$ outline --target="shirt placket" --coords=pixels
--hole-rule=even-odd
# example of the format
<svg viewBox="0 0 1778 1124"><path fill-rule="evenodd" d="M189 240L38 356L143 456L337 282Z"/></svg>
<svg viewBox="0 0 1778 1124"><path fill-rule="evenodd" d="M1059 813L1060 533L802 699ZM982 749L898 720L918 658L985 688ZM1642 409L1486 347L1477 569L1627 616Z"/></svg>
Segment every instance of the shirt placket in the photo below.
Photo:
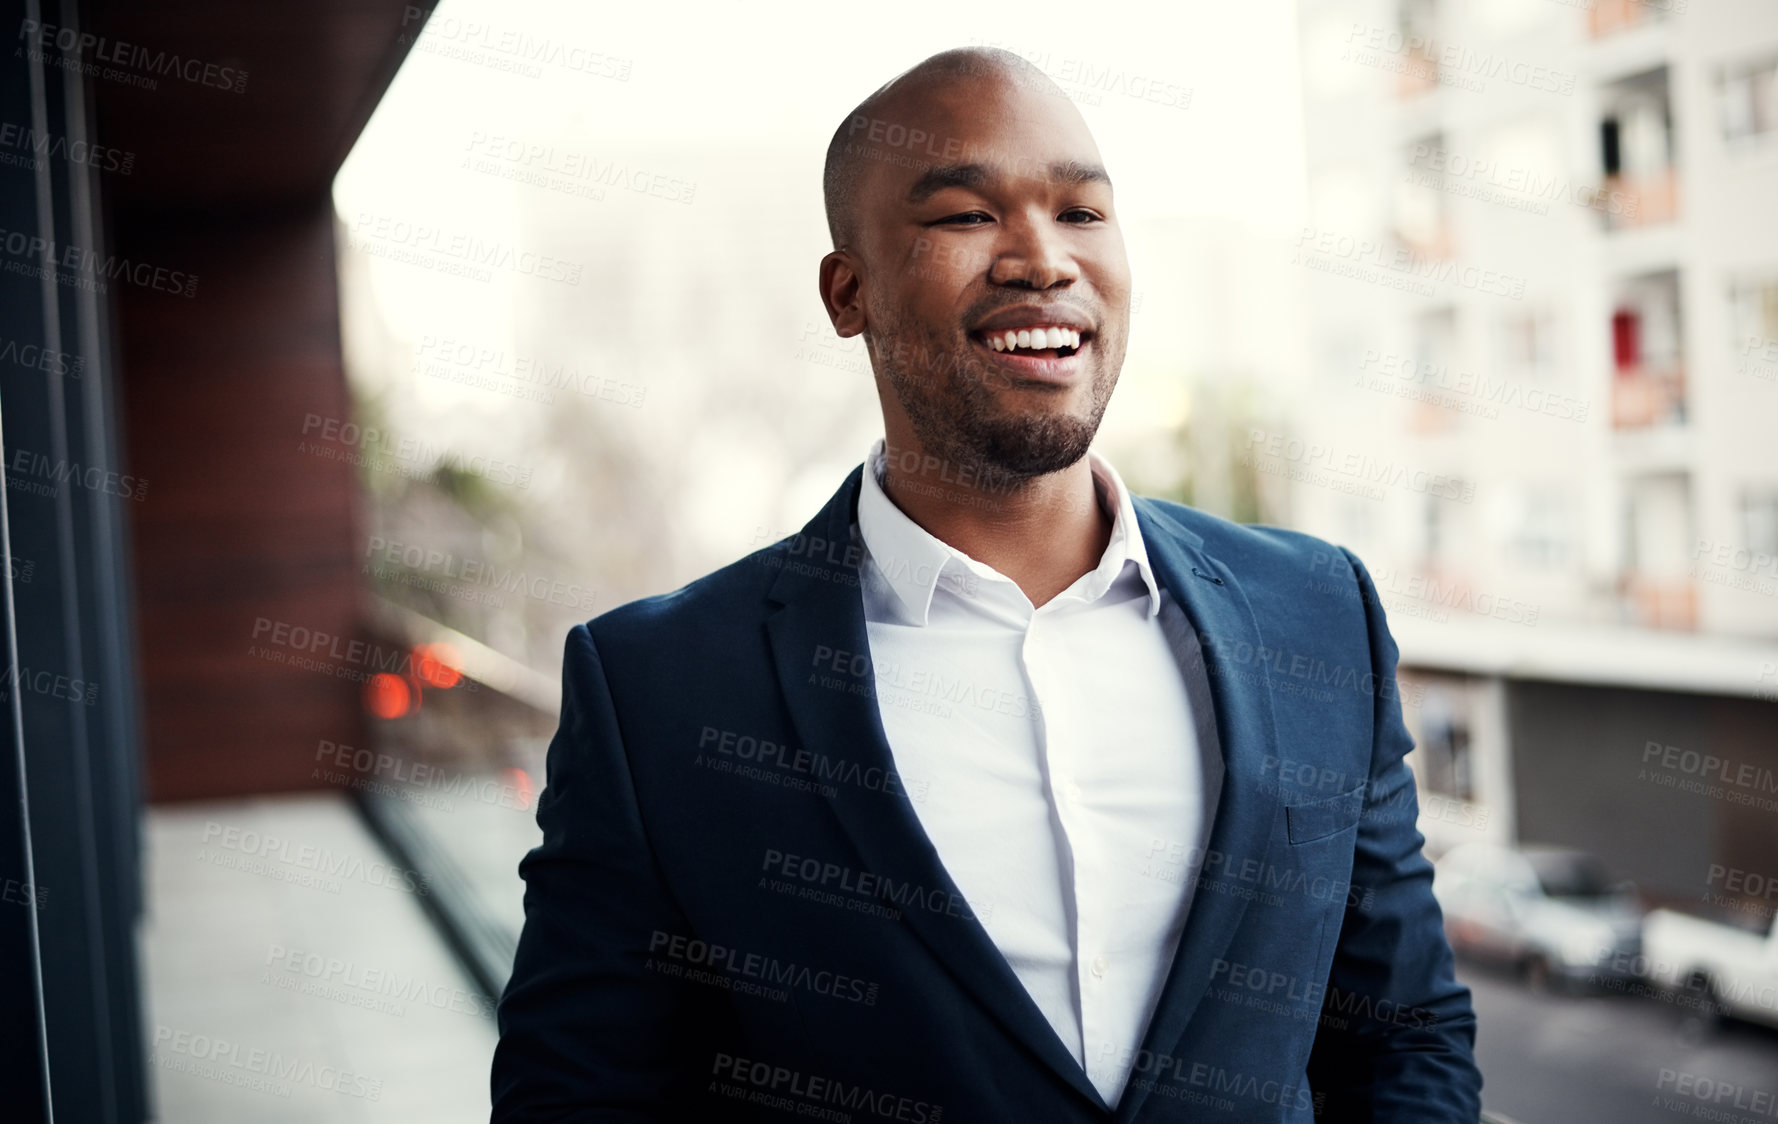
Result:
<svg viewBox="0 0 1778 1124"><path fill-rule="evenodd" d="M1073 1044L1091 1078L1094 1062L1087 1045L1100 1037L1098 1023L1110 965L1098 949L1100 937L1090 896L1091 878L1082 876L1091 863L1090 835L1084 814L1085 791L1082 782L1078 740L1080 718L1061 660L1066 655L1057 614L1040 610L1033 613L1025 631L1024 660L1041 716L1038 741L1043 754L1050 799L1062 833L1064 896L1073 927L1070 935L1076 979L1075 1017L1081 1040Z"/></svg>

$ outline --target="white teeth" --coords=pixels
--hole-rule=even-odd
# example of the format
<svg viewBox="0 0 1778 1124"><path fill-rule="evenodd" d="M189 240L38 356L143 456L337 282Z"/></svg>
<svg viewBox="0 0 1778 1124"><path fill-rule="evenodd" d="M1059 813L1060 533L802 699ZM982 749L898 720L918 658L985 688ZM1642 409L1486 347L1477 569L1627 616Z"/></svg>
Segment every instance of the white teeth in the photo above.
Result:
<svg viewBox="0 0 1778 1124"><path fill-rule="evenodd" d="M1014 330L1010 329L984 337L986 342L997 351L1013 351L1019 349L1031 349L1036 350L1066 348L1079 349L1083 338L1078 330L1049 326L1032 329Z"/></svg>

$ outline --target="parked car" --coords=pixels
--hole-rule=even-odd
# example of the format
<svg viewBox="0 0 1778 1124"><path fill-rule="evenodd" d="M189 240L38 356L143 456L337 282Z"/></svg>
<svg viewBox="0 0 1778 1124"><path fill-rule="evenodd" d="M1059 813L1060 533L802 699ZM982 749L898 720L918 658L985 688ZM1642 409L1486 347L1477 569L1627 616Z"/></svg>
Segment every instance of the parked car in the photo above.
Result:
<svg viewBox="0 0 1778 1124"><path fill-rule="evenodd" d="M1656 909L1647 916L1644 932L1643 955L1649 979L1677 995L1695 998L1701 1012L1711 1017L1727 1015L1778 1027L1778 919L1764 912L1725 911L1717 921L1671 909Z"/></svg>
<svg viewBox="0 0 1778 1124"><path fill-rule="evenodd" d="M1600 986L1633 977L1641 948L1641 903L1633 883L1613 878L1601 862L1586 852L1558 847L1513 848L1475 841L1451 849L1435 863L1434 892L1444 914L1446 935L1457 954L1508 965L1519 971L1533 988Z"/></svg>

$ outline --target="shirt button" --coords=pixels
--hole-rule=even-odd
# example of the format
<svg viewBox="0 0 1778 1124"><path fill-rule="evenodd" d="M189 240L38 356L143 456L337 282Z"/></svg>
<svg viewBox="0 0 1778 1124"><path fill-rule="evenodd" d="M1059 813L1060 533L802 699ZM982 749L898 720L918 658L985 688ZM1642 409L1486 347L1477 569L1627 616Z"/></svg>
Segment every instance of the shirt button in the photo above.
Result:
<svg viewBox="0 0 1778 1124"><path fill-rule="evenodd" d="M1079 784L1073 781L1069 781L1064 784L1063 790L1065 798L1072 803L1076 803L1080 801L1082 797L1082 790Z"/></svg>
<svg viewBox="0 0 1778 1124"><path fill-rule="evenodd" d="M1090 967L1092 974L1096 977L1104 977L1108 968L1108 961L1103 955L1094 957L1091 963Z"/></svg>

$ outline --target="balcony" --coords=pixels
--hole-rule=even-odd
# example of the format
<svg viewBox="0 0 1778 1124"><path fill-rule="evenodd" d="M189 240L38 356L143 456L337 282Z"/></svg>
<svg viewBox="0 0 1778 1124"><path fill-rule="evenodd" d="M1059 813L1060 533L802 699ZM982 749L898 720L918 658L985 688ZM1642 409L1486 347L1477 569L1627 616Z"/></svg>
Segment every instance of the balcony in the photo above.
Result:
<svg viewBox="0 0 1778 1124"><path fill-rule="evenodd" d="M1677 176L1675 169L1671 166L1640 174L1623 173L1608 175L1604 178L1602 193L1607 200L1621 201L1623 205L1603 208L1602 213L1608 230L1630 229L1674 222L1678 215Z"/></svg>
<svg viewBox="0 0 1778 1124"><path fill-rule="evenodd" d="M1684 371L1679 368L1628 367L1616 370L1612 383L1611 403L1613 429L1626 430L1685 425L1686 420Z"/></svg>
<svg viewBox="0 0 1778 1124"><path fill-rule="evenodd" d="M1665 19L1669 10L1673 7L1673 0L1598 0L1588 13L1588 33L1591 38L1599 39Z"/></svg>
<svg viewBox="0 0 1778 1124"><path fill-rule="evenodd" d="M1695 585L1687 578L1655 578L1628 571L1619 581L1620 605L1630 624L1642 627L1694 631L1697 627L1698 599Z"/></svg>

